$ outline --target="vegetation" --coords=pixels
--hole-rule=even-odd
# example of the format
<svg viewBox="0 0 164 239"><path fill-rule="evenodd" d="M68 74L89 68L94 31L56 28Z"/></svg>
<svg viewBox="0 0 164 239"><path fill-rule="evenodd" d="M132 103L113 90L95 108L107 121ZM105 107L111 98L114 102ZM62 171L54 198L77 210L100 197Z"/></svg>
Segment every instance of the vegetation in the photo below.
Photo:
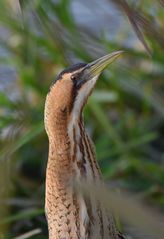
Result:
<svg viewBox="0 0 164 239"><path fill-rule="evenodd" d="M45 98L51 82L62 69L78 61L83 62L88 62L112 51L123 49L125 53L122 59L110 66L101 77L94 92L85 109L85 117L86 125L96 145L98 160L106 180L110 182L115 188L132 192L151 206L159 208L160 210L164 208L164 96L164 84L163 80L164 74L164 29L162 25L164 21L163 6L163 1L129 1L129 6L123 1L108 1L106 8L111 15L111 6L116 12L121 26L112 34L113 21L107 21L101 32L96 31L96 23L91 30L87 25L81 25L77 20L77 13L73 12L72 1L68 0L55 1L51 0L19 1L21 8L12 9L8 1L2 0L0 8L0 27L7 37L0 36L0 46L6 53L0 55L0 61L1 67L8 67L15 72L13 79L14 83L9 85L9 90L0 91L0 209L0 238L12 238L35 229L41 229L41 233L32 237L28 234L26 238L36 238L43 239L47 238L47 227L44 215L44 190L45 172L48 150L48 141L43 124L44 106ZM95 0L95 8L100 6ZM114 35L113 39L108 35ZM89 12L90 7L86 4Z"/></svg>

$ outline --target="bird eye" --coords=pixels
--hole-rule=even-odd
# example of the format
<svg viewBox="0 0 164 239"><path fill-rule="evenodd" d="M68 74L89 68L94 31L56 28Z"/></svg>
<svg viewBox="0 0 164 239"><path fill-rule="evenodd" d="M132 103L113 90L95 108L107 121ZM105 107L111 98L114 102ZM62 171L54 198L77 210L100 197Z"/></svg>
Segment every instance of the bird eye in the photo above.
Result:
<svg viewBox="0 0 164 239"><path fill-rule="evenodd" d="M72 81L75 81L77 77L75 76L77 75L72 75L71 78Z"/></svg>

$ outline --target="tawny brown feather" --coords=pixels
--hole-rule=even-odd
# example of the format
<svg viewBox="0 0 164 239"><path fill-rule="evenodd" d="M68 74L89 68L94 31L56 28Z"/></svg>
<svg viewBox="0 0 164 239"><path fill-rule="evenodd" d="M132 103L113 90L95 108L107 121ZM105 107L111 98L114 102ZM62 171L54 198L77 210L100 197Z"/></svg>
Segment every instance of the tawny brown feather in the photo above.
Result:
<svg viewBox="0 0 164 239"><path fill-rule="evenodd" d="M97 183L101 183L102 179L100 170L96 160L94 146L85 129L82 116L82 110L85 103L96 82L97 78L94 78L84 84L78 91L75 86L75 83L71 77L74 74L81 71L84 66L81 67L81 68L71 72L67 72L60 76L60 78L51 88L46 100L45 109L45 126L49 140L49 152L46 176L46 198L45 207L48 224L49 234L49 239L119 239L119 234L116 228L112 217L103 206L103 205L90 195L86 197L81 193L74 190L72 182L73 180L75 182L84 179L93 181Z"/></svg>

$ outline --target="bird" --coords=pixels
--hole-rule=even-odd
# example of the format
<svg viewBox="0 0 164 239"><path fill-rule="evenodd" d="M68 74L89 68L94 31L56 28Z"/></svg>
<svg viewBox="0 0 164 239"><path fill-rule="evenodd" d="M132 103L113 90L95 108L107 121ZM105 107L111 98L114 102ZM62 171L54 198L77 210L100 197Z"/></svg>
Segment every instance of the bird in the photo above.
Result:
<svg viewBox="0 0 164 239"><path fill-rule="evenodd" d="M83 117L83 111L88 99L92 92L101 73L106 67L123 53L123 51L115 51L115 52L105 55L90 63L78 63L63 70L52 83L46 98L44 116L45 129L48 136L49 143L49 147L47 167L46 171L45 210L48 225L49 239L120 239L124 237L118 230L112 215L108 210L104 209L100 202L90 195L87 197L81 193L77 193L71 182L79 182L84 179L99 183L103 181L102 174L96 159L95 147L85 128Z"/></svg>

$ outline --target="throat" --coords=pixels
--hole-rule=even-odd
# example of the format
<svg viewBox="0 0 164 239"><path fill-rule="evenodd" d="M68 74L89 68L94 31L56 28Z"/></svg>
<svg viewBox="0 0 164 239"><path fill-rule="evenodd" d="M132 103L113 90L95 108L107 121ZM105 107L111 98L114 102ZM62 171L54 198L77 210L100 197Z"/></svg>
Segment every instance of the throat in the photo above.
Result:
<svg viewBox="0 0 164 239"><path fill-rule="evenodd" d="M77 179L85 178L85 179L89 180L93 180L97 178L100 178L100 171L98 165L96 161L94 145L93 144L85 129L84 124L82 117L81 116L80 120L75 123L70 123L68 127L68 133L70 140L71 143L70 148L70 153L72 165Z"/></svg>
<svg viewBox="0 0 164 239"><path fill-rule="evenodd" d="M59 186L62 182L62 185L66 184L65 187L72 179L73 181L80 180L83 178L89 181L95 181L101 179L101 173L98 164L96 160L94 145L92 141L86 132L82 116L78 118L73 118L63 124L57 123L55 128L51 131L53 134L49 136L49 155L47 169L47 177L55 184L57 183Z"/></svg>

